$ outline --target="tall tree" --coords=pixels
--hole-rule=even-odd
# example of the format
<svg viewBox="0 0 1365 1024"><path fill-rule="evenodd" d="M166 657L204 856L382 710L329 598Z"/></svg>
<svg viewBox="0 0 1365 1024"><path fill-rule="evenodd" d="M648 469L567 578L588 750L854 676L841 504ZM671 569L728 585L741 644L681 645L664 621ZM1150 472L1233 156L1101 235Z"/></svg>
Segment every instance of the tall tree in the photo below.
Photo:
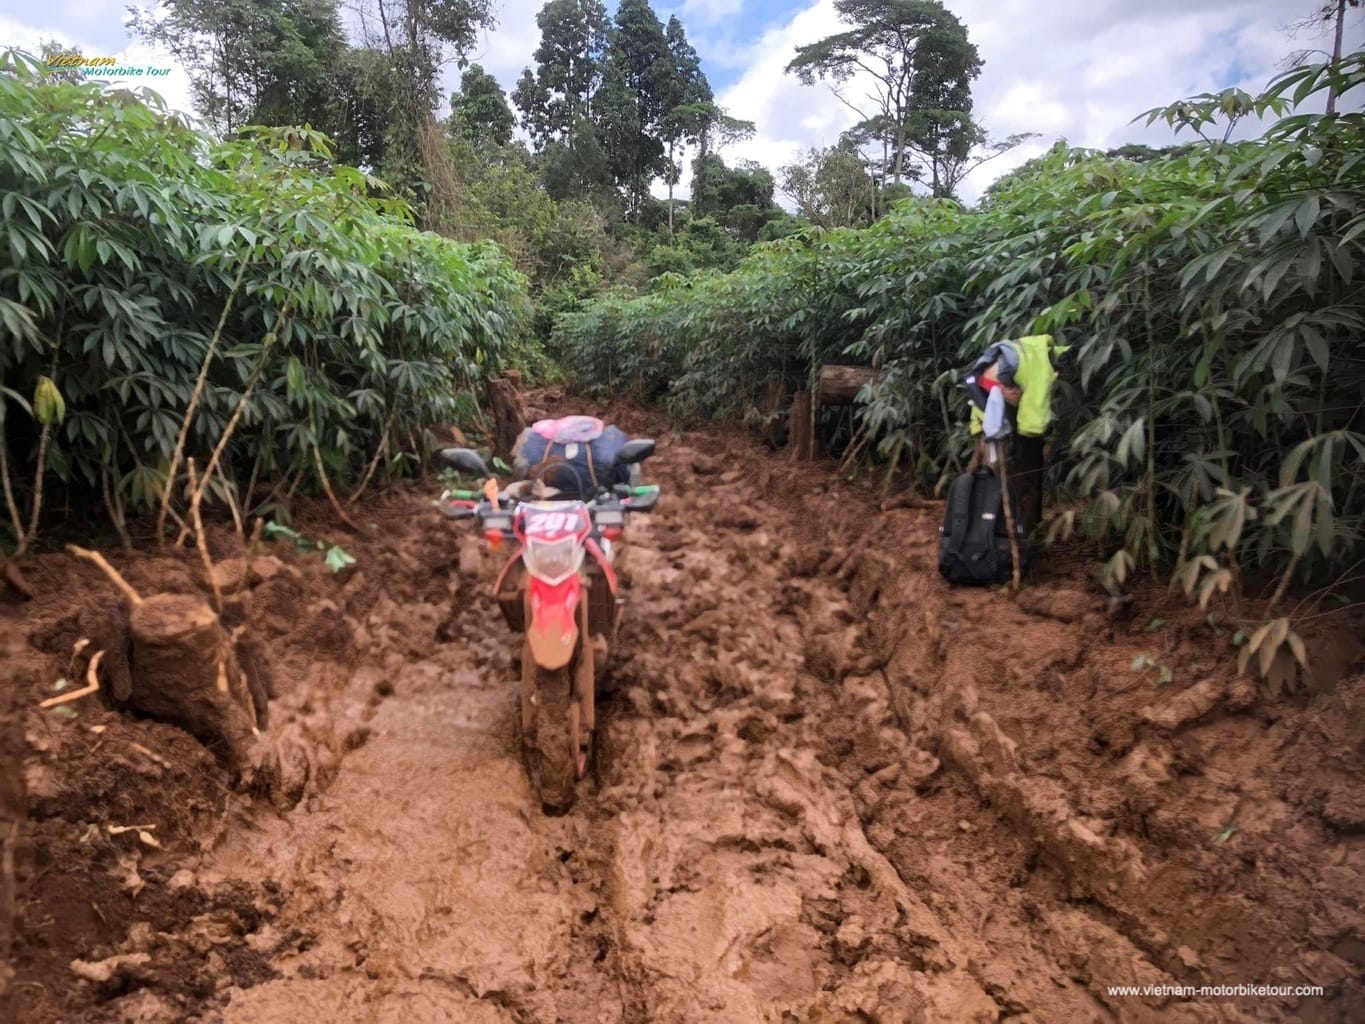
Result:
<svg viewBox="0 0 1365 1024"><path fill-rule="evenodd" d="M1361 7L1362 0L1323 0L1315 11L1295 26L1295 31L1306 28L1320 31L1325 29L1331 31L1334 43L1329 57L1333 67L1339 66L1341 59L1347 10ZM1338 96L1336 83L1330 83L1327 90L1326 113L1335 114ZM1295 64L1300 63L1316 50L1298 51L1290 61Z"/></svg>
<svg viewBox="0 0 1365 1024"><path fill-rule="evenodd" d="M693 215L698 217L709 210L709 176L715 166L712 162L717 150L735 142L752 138L756 130L754 123L731 117L717 106L713 115L708 118L702 128L697 141L698 151L693 163L692 196Z"/></svg>
<svg viewBox="0 0 1365 1024"><path fill-rule="evenodd" d="M713 101L713 92L701 67L699 55L686 38L685 31L677 16L671 16L665 30L665 39L671 68L662 85L661 106L663 110L661 129L667 144L667 162L663 172L668 191L669 232L674 231L674 188L680 179L681 169L677 151L686 144L695 143L718 113Z"/></svg>
<svg viewBox="0 0 1365 1024"><path fill-rule="evenodd" d="M217 130L228 133L252 122L274 125L310 123L325 130L336 126L337 112L331 74L345 47L334 0L161 0L159 11L131 8L133 34L169 50L189 72L196 111Z"/></svg>
<svg viewBox="0 0 1365 1024"><path fill-rule="evenodd" d="M391 182L406 190L417 205L424 226L437 231L458 230L460 200L449 148L436 123L440 75L450 62L462 62L481 28L494 25L493 0L360 0L359 12L364 45L385 55L392 81L394 103L384 141L384 159L380 170Z"/></svg>
<svg viewBox="0 0 1365 1024"><path fill-rule="evenodd" d="M473 64L463 72L460 91L451 96L451 126L461 137L473 144L490 142L498 146L506 146L511 142L515 120L504 93L496 79L479 64Z"/></svg>
<svg viewBox="0 0 1365 1024"><path fill-rule="evenodd" d="M745 160L730 168L718 154L711 153L694 161L691 218L713 217L744 241L753 242L763 225L778 209L774 201L775 181L771 172L754 161Z"/></svg>
<svg viewBox="0 0 1365 1024"><path fill-rule="evenodd" d="M855 129L882 148L882 179L899 184L910 172L909 160L918 155L926 164L927 177L934 178L936 167L970 150L976 127L970 120L970 82L979 76L983 64L962 23L936 0L834 0L838 18L850 28L799 48L786 69L808 85L818 80L829 80L840 99L863 119ZM876 107L863 109L848 99L846 86L868 87Z"/></svg>
<svg viewBox="0 0 1365 1024"><path fill-rule="evenodd" d="M522 123L539 149L550 140L567 140L578 124L592 116L593 98L602 83L604 59L610 33L610 25L605 6L598 0L549 0L536 16L542 39L534 54L537 69L525 68L513 94L513 101L520 112Z"/></svg>
<svg viewBox="0 0 1365 1024"><path fill-rule="evenodd" d="M378 50L351 46L343 52L333 72L336 94L337 119L328 130L336 145L336 156L341 163L376 171L385 164L391 127L399 104L398 86L386 54Z"/></svg>
<svg viewBox="0 0 1365 1024"><path fill-rule="evenodd" d="M868 223L871 217L874 186L860 156L847 146L810 150L802 161L782 167L779 174L779 187L797 206L801 214L813 223L824 228L850 227Z"/></svg>
<svg viewBox="0 0 1365 1024"><path fill-rule="evenodd" d="M602 89L603 101L597 112L618 183L625 189L637 223L652 180L664 171L663 120L676 76L664 29L647 0L621 0L615 19L615 26L607 56L608 68Z"/></svg>

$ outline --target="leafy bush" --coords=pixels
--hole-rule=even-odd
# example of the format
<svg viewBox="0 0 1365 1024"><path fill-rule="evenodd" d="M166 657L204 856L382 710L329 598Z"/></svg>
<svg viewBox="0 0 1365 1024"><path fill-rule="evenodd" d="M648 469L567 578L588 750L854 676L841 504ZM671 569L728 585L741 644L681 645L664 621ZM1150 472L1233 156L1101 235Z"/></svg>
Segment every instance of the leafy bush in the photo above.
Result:
<svg viewBox="0 0 1365 1024"><path fill-rule="evenodd" d="M397 472L421 448L425 426L449 420L476 379L496 369L527 311L523 282L494 245L460 245L414 229L406 206L377 196L382 185L355 169L331 165L326 139L305 129L258 129L226 144L213 142L170 117L157 97L50 79L29 57L11 51L0 58L0 239L0 431L6 501L22 547L36 527L43 479L49 471L67 484L97 489L120 527L127 509L154 506L185 454L219 462L210 491L239 509L256 480L355 479L382 463ZM27 399L44 379L65 399L64 415L39 417ZM33 508L29 524L18 510L21 497ZM28 449L37 459L13 458Z"/></svg>
<svg viewBox="0 0 1365 1024"><path fill-rule="evenodd" d="M1361 414L1365 367L1358 343L1365 325L1365 287L1359 274L1365 243L1365 115L1291 112L1330 86L1342 94L1365 83L1365 55L1355 53L1335 66L1303 67L1278 78L1259 99L1231 90L1148 113L1149 119L1195 129L1267 112L1280 118L1262 139L1234 144L1221 137L1140 158L1059 147L998 184L976 212L946 200L907 200L866 230L811 231L758 248L731 274L699 276L630 302L614 298L561 321L557 336L576 374L605 383L604 369L643 363L649 390L670 382L669 401L680 412L735 419L756 408L770 375L800 386L823 361L862 362L883 370L860 414L882 455L909 453L927 485L953 470L965 443L966 404L952 385L964 366L990 341L1049 331L1074 349L1074 362L1059 385L1052 480L1065 502L1051 525L1054 537L1077 527L1110 547L1109 575L1118 581L1140 565L1175 564L1175 577L1192 596L1210 589L1236 593L1244 564L1257 563L1280 577L1272 605L1295 575L1338 569L1359 540L1365 503L1365 429Z"/></svg>

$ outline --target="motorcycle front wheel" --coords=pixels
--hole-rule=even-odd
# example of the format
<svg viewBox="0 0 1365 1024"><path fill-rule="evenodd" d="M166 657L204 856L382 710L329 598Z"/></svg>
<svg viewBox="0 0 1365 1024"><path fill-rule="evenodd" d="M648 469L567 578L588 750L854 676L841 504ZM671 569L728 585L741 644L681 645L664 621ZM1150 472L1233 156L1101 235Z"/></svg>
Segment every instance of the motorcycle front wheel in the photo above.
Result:
<svg viewBox="0 0 1365 1024"><path fill-rule="evenodd" d="M578 716L578 703L572 697L572 676L569 667L550 670L535 664L528 650L523 655L522 730L522 751L525 767L534 792L545 809L553 813L563 813L572 807L576 796L579 756L572 741L573 721Z"/></svg>

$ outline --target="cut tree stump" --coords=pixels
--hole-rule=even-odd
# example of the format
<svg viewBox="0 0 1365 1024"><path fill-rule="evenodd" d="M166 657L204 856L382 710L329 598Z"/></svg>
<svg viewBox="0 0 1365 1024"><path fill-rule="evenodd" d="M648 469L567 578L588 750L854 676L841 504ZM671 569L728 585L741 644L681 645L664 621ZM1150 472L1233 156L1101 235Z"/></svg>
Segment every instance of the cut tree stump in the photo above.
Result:
<svg viewBox="0 0 1365 1024"><path fill-rule="evenodd" d="M818 381L818 404L822 406L833 405L850 405L854 403L858 394L864 386L876 380L878 372L869 366L821 365Z"/></svg>
<svg viewBox="0 0 1365 1024"><path fill-rule="evenodd" d="M509 371L499 377L489 378L486 383L486 392L491 414L494 422L493 437L493 450L495 455L510 462L513 450L526 418L526 413L520 390L521 374L515 371Z"/></svg>
<svg viewBox="0 0 1365 1024"><path fill-rule="evenodd" d="M129 615L133 667L128 706L148 716L181 727L201 741L225 765L237 771L249 766L259 723L265 718L264 695L247 677L240 666L233 642L208 604L193 596L169 594L151 596L132 608Z"/></svg>

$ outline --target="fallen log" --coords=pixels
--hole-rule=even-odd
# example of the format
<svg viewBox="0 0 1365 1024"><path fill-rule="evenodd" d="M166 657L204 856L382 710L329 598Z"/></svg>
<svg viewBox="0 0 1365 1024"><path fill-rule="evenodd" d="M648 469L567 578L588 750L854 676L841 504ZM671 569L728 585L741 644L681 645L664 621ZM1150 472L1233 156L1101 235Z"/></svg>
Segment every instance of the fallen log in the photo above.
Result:
<svg viewBox="0 0 1365 1024"><path fill-rule="evenodd" d="M818 404L822 406L833 405L852 405L862 388L877 379L877 371L870 367L825 364L821 366L818 381Z"/></svg>

